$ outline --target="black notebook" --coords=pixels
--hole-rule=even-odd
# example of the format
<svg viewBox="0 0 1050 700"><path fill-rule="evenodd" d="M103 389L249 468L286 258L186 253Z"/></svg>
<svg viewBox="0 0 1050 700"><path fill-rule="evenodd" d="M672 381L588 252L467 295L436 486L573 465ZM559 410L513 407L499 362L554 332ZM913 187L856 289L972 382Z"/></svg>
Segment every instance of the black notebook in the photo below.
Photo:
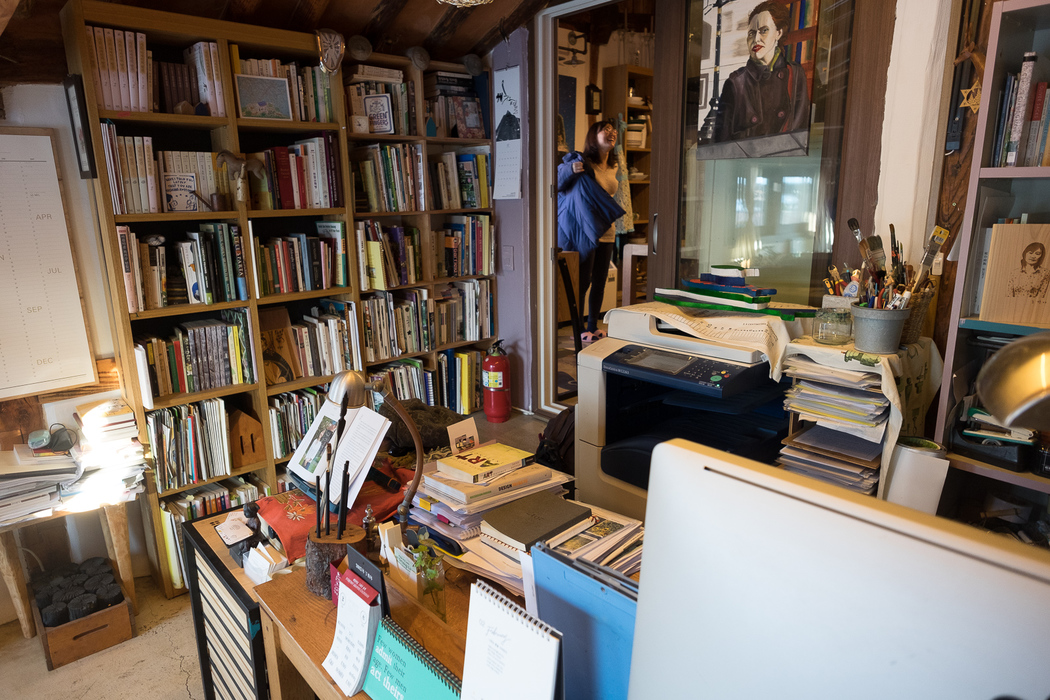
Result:
<svg viewBox="0 0 1050 700"><path fill-rule="evenodd" d="M546 540L591 516L591 508L568 501L548 491L542 491L522 498L494 509L486 515L481 524L481 532L523 551L528 551L534 542Z"/></svg>

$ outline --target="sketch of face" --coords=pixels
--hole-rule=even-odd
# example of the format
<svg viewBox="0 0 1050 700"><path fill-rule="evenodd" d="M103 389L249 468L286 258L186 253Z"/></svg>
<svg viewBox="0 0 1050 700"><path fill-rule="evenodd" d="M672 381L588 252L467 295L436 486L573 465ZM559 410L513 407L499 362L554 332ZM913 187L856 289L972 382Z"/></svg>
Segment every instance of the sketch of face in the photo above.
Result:
<svg viewBox="0 0 1050 700"><path fill-rule="evenodd" d="M1040 242L1033 242L1026 247L1022 253L1022 269L1029 267L1038 269L1045 254L1045 248Z"/></svg>
<svg viewBox="0 0 1050 700"><path fill-rule="evenodd" d="M1027 264L1034 266L1041 260L1042 254L1038 249L1034 249L1027 252L1025 256L1025 260Z"/></svg>
<svg viewBox="0 0 1050 700"><path fill-rule="evenodd" d="M768 11L763 11L752 18L749 24L747 39L749 54L752 59L764 66L769 66L774 58L778 42L784 31L778 29Z"/></svg>

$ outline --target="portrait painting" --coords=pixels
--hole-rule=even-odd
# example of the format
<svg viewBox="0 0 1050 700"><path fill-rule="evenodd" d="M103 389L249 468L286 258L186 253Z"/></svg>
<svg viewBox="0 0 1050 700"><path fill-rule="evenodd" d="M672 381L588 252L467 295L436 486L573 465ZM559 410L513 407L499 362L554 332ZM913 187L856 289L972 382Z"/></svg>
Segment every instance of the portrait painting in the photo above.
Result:
<svg viewBox="0 0 1050 700"><path fill-rule="evenodd" d="M980 317L981 321L1028 324L1050 323L1050 262L1047 258L1050 250L1050 224L997 224L992 227L992 235L984 278Z"/></svg>
<svg viewBox="0 0 1050 700"><path fill-rule="evenodd" d="M721 31L716 27L709 33L714 43L701 62L701 71L712 76L711 84L704 86L704 101L700 104L698 160L757 157L804 156L808 153L820 2L788 2L784 0L708 0L711 10L704 15L705 24L721 24Z"/></svg>

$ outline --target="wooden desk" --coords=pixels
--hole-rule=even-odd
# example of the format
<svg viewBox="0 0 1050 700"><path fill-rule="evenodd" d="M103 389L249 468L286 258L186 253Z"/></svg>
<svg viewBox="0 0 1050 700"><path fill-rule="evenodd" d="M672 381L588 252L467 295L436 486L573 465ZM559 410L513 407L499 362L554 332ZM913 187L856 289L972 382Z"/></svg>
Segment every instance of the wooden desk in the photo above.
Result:
<svg viewBox="0 0 1050 700"><path fill-rule="evenodd" d="M14 604L24 638L32 638L36 633L36 627L32 613L24 567L19 555L17 530L24 527L73 514L68 512L58 512L44 517L34 518L0 527L0 571ZM126 502L113 505L105 505L98 509L109 557L115 564L118 577L131 603L133 612L138 613L130 551Z"/></svg>
<svg viewBox="0 0 1050 700"><path fill-rule="evenodd" d="M290 574L277 576L271 581L256 587L255 594L264 613L261 618L272 700L311 700L314 694L322 700L345 700L345 696L321 665L333 642L337 616L337 610L331 603L308 592L305 586L305 570L298 570ZM413 596L397 587L388 576L387 586L392 618L456 675L462 677L465 646L470 585L477 577L455 569L449 569L446 579L446 605L447 623L419 605ZM366 700L370 697L363 692L353 697L358 700Z"/></svg>

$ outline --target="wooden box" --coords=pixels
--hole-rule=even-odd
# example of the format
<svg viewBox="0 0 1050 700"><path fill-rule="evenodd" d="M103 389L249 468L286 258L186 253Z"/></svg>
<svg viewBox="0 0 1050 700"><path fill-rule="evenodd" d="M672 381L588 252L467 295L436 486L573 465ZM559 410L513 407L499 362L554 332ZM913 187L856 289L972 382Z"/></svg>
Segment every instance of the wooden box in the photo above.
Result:
<svg viewBox="0 0 1050 700"><path fill-rule="evenodd" d="M56 627L44 627L39 610L34 600L32 605L35 621L45 654L48 670L52 670L128 640L134 636L134 619L130 603L125 592L124 600L118 604L84 617Z"/></svg>

